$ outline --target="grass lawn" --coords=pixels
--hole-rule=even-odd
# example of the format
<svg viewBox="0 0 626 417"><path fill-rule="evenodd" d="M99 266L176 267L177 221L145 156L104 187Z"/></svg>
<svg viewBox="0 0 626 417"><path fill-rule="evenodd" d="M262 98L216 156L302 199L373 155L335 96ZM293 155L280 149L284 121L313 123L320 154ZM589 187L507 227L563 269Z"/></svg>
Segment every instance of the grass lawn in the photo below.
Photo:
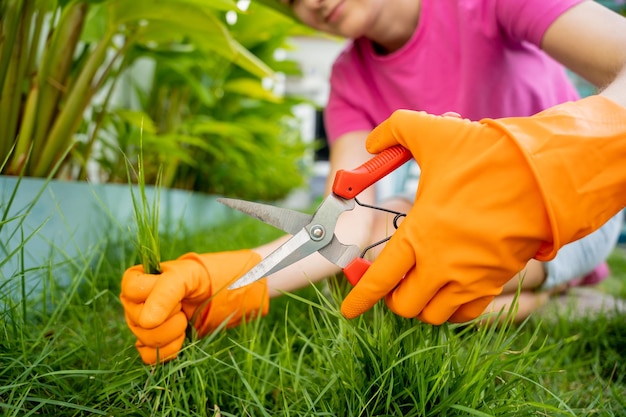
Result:
<svg viewBox="0 0 626 417"><path fill-rule="evenodd" d="M347 286L322 284L273 301L268 317L196 341L191 337L178 359L159 367L144 366L133 346L134 340L125 323L119 299L119 280L125 268L137 262L131 245L111 242L84 265L77 265L72 285L66 288L55 288L53 266L46 289L47 303L31 297L28 302L6 295L8 287L21 285L19 276L0 282L5 294L0 301L0 416L56 415L60 416L452 416L626 416L626 322L623 315L610 314L572 319L566 314L546 320L536 317L519 326L481 327L473 324L432 326L396 317L381 305L352 322L342 318L337 309ZM256 221L246 220L197 234L182 233L162 240L163 259L169 259L191 250L201 252L245 248L272 239L278 233ZM620 248L611 258L613 277L601 284L602 289L626 297L626 252Z"/></svg>

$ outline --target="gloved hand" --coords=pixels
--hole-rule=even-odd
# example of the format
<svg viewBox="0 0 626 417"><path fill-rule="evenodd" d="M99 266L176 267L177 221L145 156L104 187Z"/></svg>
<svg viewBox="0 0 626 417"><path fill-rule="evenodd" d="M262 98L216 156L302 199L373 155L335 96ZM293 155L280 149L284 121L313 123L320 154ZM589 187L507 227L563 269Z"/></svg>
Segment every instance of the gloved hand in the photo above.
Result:
<svg viewBox="0 0 626 417"><path fill-rule="evenodd" d="M416 317L428 323L463 322L478 317L496 295L500 294L503 284L516 275L532 257L545 261L553 258L562 245L578 239L598 228L626 205L626 109L601 96L593 96L585 99L556 106L531 117L520 118L488 119L477 122L410 111L397 111L370 134L367 141L367 150L374 154L399 143L409 149L422 169L414 206L370 268L344 300L341 310L346 317L353 318L366 311L383 296L390 310L404 317Z"/></svg>
<svg viewBox="0 0 626 417"><path fill-rule="evenodd" d="M141 265L134 266L125 271L122 281L122 289L120 297L124 308L127 324L137 338L136 346L144 363L153 364L158 360L162 362L175 358L184 341L188 322L192 322L197 330L199 335L203 336L224 324L228 327L237 326L245 316L248 320L257 314L266 315L269 308L269 298L265 279L235 290L229 290L227 287L261 260L260 255L250 250L204 254L189 253L175 260L161 263L162 273L158 275L145 274Z"/></svg>

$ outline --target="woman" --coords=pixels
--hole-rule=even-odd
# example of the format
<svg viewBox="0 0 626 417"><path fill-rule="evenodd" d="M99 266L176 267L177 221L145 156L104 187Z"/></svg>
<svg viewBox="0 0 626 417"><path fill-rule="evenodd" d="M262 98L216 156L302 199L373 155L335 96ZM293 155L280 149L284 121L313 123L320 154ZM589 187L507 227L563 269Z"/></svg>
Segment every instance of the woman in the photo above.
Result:
<svg viewBox="0 0 626 417"><path fill-rule="evenodd" d="M334 64L331 80L331 92L325 115L330 145L330 185L337 169L352 169L372 157L363 146L371 130L399 109L421 110L434 115L455 113L470 120L515 116L526 117L561 103L579 99L567 77L564 66L600 87L612 82L626 61L626 23L623 18L592 1L574 0L420 0L296 0L286 2L301 21L315 29L352 40ZM252 285L235 291L218 291L284 242L287 237L252 250L201 255L187 255L168 264L166 273L155 279L146 277L138 266L125 273L121 296L130 328L138 337L137 347L148 364L160 359L174 357L182 345L187 321L193 318L201 334L211 331L226 319L234 326L245 313L267 311L270 298L339 272L337 267L315 254ZM517 318L522 319L544 303L551 292L592 272L613 249L621 227L621 218L617 216L596 232L567 246L551 261L530 260L525 267L512 271L499 296L489 298L488 312L510 306L516 291L521 288ZM358 207L340 218L336 234L342 242L364 246L386 236L391 228L388 217L375 211ZM383 203L387 208L407 213L414 204L404 194ZM363 202L376 203L375 188L371 187L358 197ZM396 307L399 314L434 322L442 321L415 314L404 314ZM457 222L470 222L474 220L460 217ZM378 293L369 303L384 295Z"/></svg>

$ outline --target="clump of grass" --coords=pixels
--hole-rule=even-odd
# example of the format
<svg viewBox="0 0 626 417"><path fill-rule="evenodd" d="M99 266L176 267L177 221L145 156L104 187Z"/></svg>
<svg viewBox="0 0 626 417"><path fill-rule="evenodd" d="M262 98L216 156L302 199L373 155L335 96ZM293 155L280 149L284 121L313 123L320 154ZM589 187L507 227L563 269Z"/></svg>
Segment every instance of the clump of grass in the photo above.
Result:
<svg viewBox="0 0 626 417"><path fill-rule="evenodd" d="M160 213L160 194L162 178L162 167L159 167L154 186L154 192L152 201L148 198L146 190L145 173L142 142L140 139L140 148L138 153L137 170L134 169L128 160L126 160L127 173L133 206L136 230L135 231L135 243L140 261L146 274L161 274L161 255L159 231ZM137 185L139 196L136 196L132 181L133 177L137 179Z"/></svg>
<svg viewBox="0 0 626 417"><path fill-rule="evenodd" d="M41 415L70 416L112 415L117 416L333 416L529 416L622 416L626 410L623 339L626 324L621 316L603 316L572 320L568 315L546 322L535 318L521 325L483 326L477 324L432 326L395 316L381 303L356 320L346 320L339 314L339 304L345 293L340 287L328 288L322 283L273 300L269 315L185 344L178 359L157 367L146 367L133 347L134 337L127 329L118 297L120 279L133 247L119 255L117 242L111 242L79 271L51 311L31 311L27 322L21 305L9 305L0 311L0 414L10 416ZM233 224L225 224L204 232L182 231L174 238L162 236L163 249L173 257L191 249L212 251L241 248L275 238L275 230L245 217Z"/></svg>
<svg viewBox="0 0 626 417"><path fill-rule="evenodd" d="M188 410L190 414L232 416L246 415L367 416L524 415L546 413L550 415L571 415L559 397L546 394L538 381L539 371L533 367L539 356L553 354L554 345L542 345L537 334L521 349L516 346L523 328L505 328L450 325L430 326L397 317L380 304L364 317L351 321L342 318L338 311L338 294L327 295L317 286L278 299L269 316L189 344L183 350L179 360L166 364L154 373L142 393L151 406L150 413L161 415L178 415L173 410ZM528 390L542 394L543 401L528 403Z"/></svg>

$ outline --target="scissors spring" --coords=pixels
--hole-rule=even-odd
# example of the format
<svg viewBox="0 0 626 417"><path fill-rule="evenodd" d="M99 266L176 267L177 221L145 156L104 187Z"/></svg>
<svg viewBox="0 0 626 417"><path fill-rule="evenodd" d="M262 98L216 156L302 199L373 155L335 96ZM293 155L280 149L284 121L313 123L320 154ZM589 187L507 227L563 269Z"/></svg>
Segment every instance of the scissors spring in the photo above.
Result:
<svg viewBox="0 0 626 417"><path fill-rule="evenodd" d="M406 213L403 213L388 209L380 207L367 204L361 202L355 198L356 204L362 207L368 208L394 214L393 225L395 229L398 229L399 225L398 223L401 218L406 217ZM366 253L373 248L386 242L391 239L391 235L364 248L359 257L364 258Z"/></svg>

